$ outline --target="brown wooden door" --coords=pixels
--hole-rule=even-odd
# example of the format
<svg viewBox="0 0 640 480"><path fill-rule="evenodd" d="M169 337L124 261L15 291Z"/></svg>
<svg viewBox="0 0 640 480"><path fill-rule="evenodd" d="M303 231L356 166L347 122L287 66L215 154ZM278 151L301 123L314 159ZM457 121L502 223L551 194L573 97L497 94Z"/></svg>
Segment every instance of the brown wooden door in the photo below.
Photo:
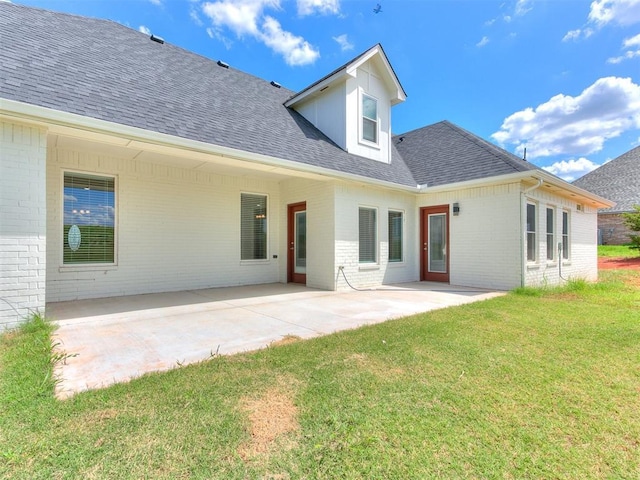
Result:
<svg viewBox="0 0 640 480"><path fill-rule="evenodd" d="M288 237L287 246L288 250L287 261L288 282L306 284L306 234L307 230L306 215L306 202L288 205Z"/></svg>
<svg viewBox="0 0 640 480"><path fill-rule="evenodd" d="M421 253L420 257L421 267L421 280L428 281L449 282L449 205L441 205L433 207L426 207L421 209Z"/></svg>

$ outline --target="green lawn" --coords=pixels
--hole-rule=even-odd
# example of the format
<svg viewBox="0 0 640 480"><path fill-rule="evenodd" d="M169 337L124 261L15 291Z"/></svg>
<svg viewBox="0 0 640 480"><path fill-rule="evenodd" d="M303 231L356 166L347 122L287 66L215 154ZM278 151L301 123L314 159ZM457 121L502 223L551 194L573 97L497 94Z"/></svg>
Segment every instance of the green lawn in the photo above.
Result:
<svg viewBox="0 0 640 480"><path fill-rule="evenodd" d="M597 285L576 282L563 289L524 290L484 302L437 311L307 341L299 341L253 353L218 358L98 391L86 392L65 401L53 400L48 325L36 322L21 331L0 337L0 478L179 478L262 479L565 478L640 479L640 274L608 270Z"/></svg>
<svg viewBox="0 0 640 480"><path fill-rule="evenodd" d="M607 257L630 258L640 256L640 250L636 249L632 249L629 245L598 245L598 257Z"/></svg>

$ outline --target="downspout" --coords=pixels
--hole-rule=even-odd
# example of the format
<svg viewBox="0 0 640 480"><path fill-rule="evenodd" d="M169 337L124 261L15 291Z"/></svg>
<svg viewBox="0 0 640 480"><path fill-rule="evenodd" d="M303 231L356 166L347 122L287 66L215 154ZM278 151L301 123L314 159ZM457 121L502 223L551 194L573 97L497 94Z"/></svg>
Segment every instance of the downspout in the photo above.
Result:
<svg viewBox="0 0 640 480"><path fill-rule="evenodd" d="M523 213L524 213L525 197L527 194L538 188L542 186L544 182L542 178L537 178L537 184L522 191L520 197L520 227L521 231L520 240L521 246L520 250L521 256L521 287L525 287L526 256L525 251L525 240L526 230Z"/></svg>

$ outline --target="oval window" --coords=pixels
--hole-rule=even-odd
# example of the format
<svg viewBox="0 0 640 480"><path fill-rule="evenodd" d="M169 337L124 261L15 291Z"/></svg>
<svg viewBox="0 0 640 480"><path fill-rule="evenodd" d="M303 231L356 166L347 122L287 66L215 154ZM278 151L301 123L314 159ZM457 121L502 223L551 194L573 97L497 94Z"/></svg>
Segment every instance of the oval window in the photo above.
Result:
<svg viewBox="0 0 640 480"><path fill-rule="evenodd" d="M79 249L81 242L81 233L79 227L76 225L72 225L68 232L68 244L70 249L75 252Z"/></svg>

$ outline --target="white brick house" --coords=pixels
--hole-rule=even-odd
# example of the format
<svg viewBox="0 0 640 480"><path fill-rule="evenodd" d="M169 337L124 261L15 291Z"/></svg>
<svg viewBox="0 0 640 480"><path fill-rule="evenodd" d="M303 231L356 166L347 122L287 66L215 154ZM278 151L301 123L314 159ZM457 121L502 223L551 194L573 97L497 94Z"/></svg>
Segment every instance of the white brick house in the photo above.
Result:
<svg viewBox="0 0 640 480"><path fill-rule="evenodd" d="M495 289L559 282L561 276L596 279L596 211L612 204L551 175L446 121L401 135L392 135L392 107L407 98L382 48L378 44L298 94L147 36L114 23L0 3L1 52L0 245L0 326L13 326L32 310L44 310L47 302L271 282L302 282L311 287L331 290L384 284L424 280Z"/></svg>

